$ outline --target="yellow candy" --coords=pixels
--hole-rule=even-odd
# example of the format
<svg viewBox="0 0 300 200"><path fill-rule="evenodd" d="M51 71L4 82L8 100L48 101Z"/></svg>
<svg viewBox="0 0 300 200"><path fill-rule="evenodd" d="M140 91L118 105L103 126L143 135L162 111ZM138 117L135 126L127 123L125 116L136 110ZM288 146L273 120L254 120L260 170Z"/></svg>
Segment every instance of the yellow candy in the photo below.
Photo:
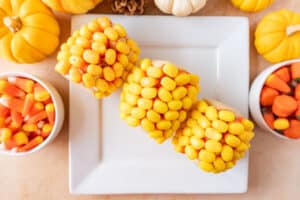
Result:
<svg viewBox="0 0 300 200"><path fill-rule="evenodd" d="M161 138L163 136L163 132L158 130L154 130L156 131L151 131L149 134L150 137L156 139L157 138Z"/></svg>
<svg viewBox="0 0 300 200"><path fill-rule="evenodd" d="M235 114L233 112L226 110L222 110L218 112L219 119L220 119L226 122L233 122L235 119Z"/></svg>
<svg viewBox="0 0 300 200"><path fill-rule="evenodd" d="M161 69L157 67L149 67L147 70L147 74L149 77L156 78L160 78L163 74Z"/></svg>
<svg viewBox="0 0 300 200"><path fill-rule="evenodd" d="M88 64L87 71L88 73L94 75L94 76L98 76L102 74L102 68L100 66L91 64L89 66Z"/></svg>
<svg viewBox="0 0 300 200"><path fill-rule="evenodd" d="M195 136L193 136L190 138L190 142L194 149L198 150L202 149L205 145L204 141L201 139Z"/></svg>
<svg viewBox="0 0 300 200"><path fill-rule="evenodd" d="M128 57L126 55L122 54L118 54L117 58L118 62L120 62L124 67L128 66L129 62Z"/></svg>
<svg viewBox="0 0 300 200"><path fill-rule="evenodd" d="M175 120L171 123L173 123L172 130L176 131L176 129L177 131L180 126L180 121L179 120Z"/></svg>
<svg viewBox="0 0 300 200"><path fill-rule="evenodd" d="M125 43L127 42L122 41L118 41L116 45L116 49L120 52L124 54L128 54L130 51L130 47Z"/></svg>
<svg viewBox="0 0 300 200"><path fill-rule="evenodd" d="M228 127L227 123L224 122L220 120L214 120L212 123L212 127L216 129L218 131L222 133L226 133L228 129Z"/></svg>
<svg viewBox="0 0 300 200"><path fill-rule="evenodd" d="M104 57L105 62L109 65L113 65L115 63L116 59L116 54L115 50L111 49L108 49L105 54L105 59Z"/></svg>
<svg viewBox="0 0 300 200"><path fill-rule="evenodd" d="M188 86L188 95L193 101L197 99L198 91L198 89L194 86Z"/></svg>
<svg viewBox="0 0 300 200"><path fill-rule="evenodd" d="M116 62L113 66L113 70L115 74L115 76L119 78L120 77L122 76L124 72L124 68L122 64L118 62Z"/></svg>
<svg viewBox="0 0 300 200"><path fill-rule="evenodd" d="M85 87L90 88L95 86L96 82L95 78L90 74L89 73L85 73L82 77L83 82Z"/></svg>
<svg viewBox="0 0 300 200"><path fill-rule="evenodd" d="M55 66L55 70L61 74L66 75L69 71L71 65L67 62L63 61L59 61Z"/></svg>
<svg viewBox="0 0 300 200"><path fill-rule="evenodd" d="M168 77L164 77L160 80L162 81L160 82L163 87L167 90L171 91L175 89L176 87L176 82L170 78Z"/></svg>
<svg viewBox="0 0 300 200"><path fill-rule="evenodd" d="M121 37L126 37L127 33L126 35L126 30L125 29L122 25L118 24L114 24L113 27L113 29L117 31L118 35Z"/></svg>
<svg viewBox="0 0 300 200"><path fill-rule="evenodd" d="M181 146L185 146L189 145L189 141L190 143L189 138L188 136L180 136L178 139L178 144Z"/></svg>
<svg viewBox="0 0 300 200"><path fill-rule="evenodd" d="M101 32L95 32L92 37L93 39L94 40L98 42L103 44L107 44L108 40L107 36L103 33Z"/></svg>
<svg viewBox="0 0 300 200"><path fill-rule="evenodd" d="M196 159L198 155L196 150L191 146L186 146L185 149L185 153L190 160L192 160Z"/></svg>
<svg viewBox="0 0 300 200"><path fill-rule="evenodd" d="M165 113L164 116L166 120L170 120L169 121L178 119L179 115L180 114L176 111L169 111Z"/></svg>
<svg viewBox="0 0 300 200"><path fill-rule="evenodd" d="M236 135L239 135L243 133L244 131L244 127L241 123L237 122L233 122L229 124L229 133Z"/></svg>
<svg viewBox="0 0 300 200"><path fill-rule="evenodd" d="M275 129L278 130L283 130L288 129L290 125L288 119L282 118L277 118L274 122L273 124Z"/></svg>
<svg viewBox="0 0 300 200"><path fill-rule="evenodd" d="M183 107L184 109L188 110L192 107L193 103L191 98L187 97L185 97L182 99Z"/></svg>
<svg viewBox="0 0 300 200"><path fill-rule="evenodd" d="M3 128L1 129L0 130L0 134L1 138L0 136L0 141L4 143L5 142L6 142L10 139L12 135L12 131L8 128Z"/></svg>
<svg viewBox="0 0 300 200"><path fill-rule="evenodd" d="M75 41L77 45L78 45L84 48L88 48L90 44L89 40L87 38L80 36L81 37L77 37Z"/></svg>
<svg viewBox="0 0 300 200"><path fill-rule="evenodd" d="M207 140L205 144L205 149L209 151L214 153L218 153L222 151L222 144L220 142L213 140Z"/></svg>
<svg viewBox="0 0 300 200"><path fill-rule="evenodd" d="M152 64L152 63L151 59L147 58L146 58L142 60L140 65L142 70L146 71Z"/></svg>
<svg viewBox="0 0 300 200"><path fill-rule="evenodd" d="M199 163L199 168L200 168L205 171L207 172L211 172L214 171L214 168L212 164L202 161Z"/></svg>
<svg viewBox="0 0 300 200"><path fill-rule="evenodd" d="M186 118L187 117L187 114L186 111L181 111L179 112L179 118L178 119L181 122L185 121ZM173 107L173 108L175 108ZM169 106L169 105L168 105ZM173 106L173 105L172 106Z"/></svg>
<svg viewBox="0 0 300 200"><path fill-rule="evenodd" d="M94 21L89 22L87 26L90 31L94 32L98 30L100 28L99 25L96 20L92 20Z"/></svg>
<svg viewBox="0 0 300 200"><path fill-rule="evenodd" d="M154 131L155 127L155 125L149 120L145 118L146 119L144 119L141 121L141 125L145 130L149 132Z"/></svg>
<svg viewBox="0 0 300 200"><path fill-rule="evenodd" d="M190 75L186 73L182 73L178 75L175 79L176 85L179 85L180 86L188 84L190 81Z"/></svg>
<svg viewBox="0 0 300 200"><path fill-rule="evenodd" d="M173 100L169 102L168 103L168 107L172 110L180 110L182 107L182 102L178 100Z"/></svg>
<svg viewBox="0 0 300 200"><path fill-rule="evenodd" d="M36 124L24 124L22 127L23 131L28 132L33 132L37 131L38 128Z"/></svg>
<svg viewBox="0 0 300 200"><path fill-rule="evenodd" d="M155 78L149 77L145 77L141 79L141 86L144 87L152 87L156 86L157 82L158 82Z"/></svg>
<svg viewBox="0 0 300 200"><path fill-rule="evenodd" d="M13 134L13 138L18 146L22 145L27 144L29 140L28 141L28 137L26 133L21 131L19 132L14 135Z"/></svg>
<svg viewBox="0 0 300 200"><path fill-rule="evenodd" d="M143 108L141 109L147 110L151 109L153 104L152 100L143 98L139 98L137 103L138 107Z"/></svg>
<svg viewBox="0 0 300 200"><path fill-rule="evenodd" d="M80 70L76 69L77 68L72 68L72 70L71 68L69 72L70 78L70 80L76 83L82 82L81 81L81 74Z"/></svg>
<svg viewBox="0 0 300 200"><path fill-rule="evenodd" d="M83 67L84 61L81 57L73 55L74 56L70 56L69 60L69 64L70 63L72 67L80 68L82 65Z"/></svg>
<svg viewBox="0 0 300 200"><path fill-rule="evenodd" d="M213 163L214 166L216 170L220 172L220 171L224 171L226 168L226 164L224 162L221 158L217 158Z"/></svg>
<svg viewBox="0 0 300 200"><path fill-rule="evenodd" d="M158 92L158 95L160 99L166 102L168 102L172 100L172 96L170 92L167 90L163 88L160 88Z"/></svg>
<svg viewBox="0 0 300 200"><path fill-rule="evenodd" d="M239 134L239 138L243 141L246 142L246 143L251 141L255 134L253 133L255 132L250 131L246 131L240 135Z"/></svg>
<svg viewBox="0 0 300 200"><path fill-rule="evenodd" d="M135 83L130 83L128 87L128 91L133 94L135 95L139 95L140 94L142 89L141 86Z"/></svg>
<svg viewBox="0 0 300 200"><path fill-rule="evenodd" d="M111 27L107 27L106 29L105 27L104 33L107 37L109 40L115 41L117 40L119 36L118 37L118 32Z"/></svg>
<svg viewBox="0 0 300 200"><path fill-rule="evenodd" d="M91 46L92 50L100 55L105 55L106 51L106 47L105 44L98 41L94 41Z"/></svg>
<svg viewBox="0 0 300 200"><path fill-rule="evenodd" d="M152 99L152 98L156 97L157 93L157 89L155 88L143 88L141 92L141 96L144 98L148 99Z"/></svg>
<svg viewBox="0 0 300 200"><path fill-rule="evenodd" d="M251 121L247 119L243 119L242 122L243 125L246 131L252 131L254 128L254 123Z"/></svg>
<svg viewBox="0 0 300 200"><path fill-rule="evenodd" d="M53 127L51 124L44 124L42 128L42 132L45 133L50 133L52 131Z"/></svg>
<svg viewBox="0 0 300 200"><path fill-rule="evenodd" d="M199 159L202 163L202 161L209 163L213 162L216 158L215 154L206 150L205 151L204 149L200 151L199 155Z"/></svg>
<svg viewBox="0 0 300 200"><path fill-rule="evenodd" d="M182 98L186 96L187 92L187 89L185 87L181 86L179 87L177 87L172 93L173 99L176 100L182 99Z"/></svg>
<svg viewBox="0 0 300 200"><path fill-rule="evenodd" d="M87 25L84 25L84 26L80 28L79 33L80 35L86 38L90 38L92 35L91 31L89 30Z"/></svg>
<svg viewBox="0 0 300 200"><path fill-rule="evenodd" d="M227 162L226 164L226 168L229 169L233 168L235 165L235 163L233 162Z"/></svg>
<svg viewBox="0 0 300 200"><path fill-rule="evenodd" d="M85 49L80 46L76 45L72 45L70 48L70 52L72 55L81 56L83 54L84 50Z"/></svg>
<svg viewBox="0 0 300 200"><path fill-rule="evenodd" d="M212 121L213 120L217 120L218 116L217 110L216 108L212 106L208 106L205 111L205 115L208 119Z"/></svg>
<svg viewBox="0 0 300 200"><path fill-rule="evenodd" d="M199 83L199 77L198 76L194 74L190 74L190 83L193 85L198 85Z"/></svg>
<svg viewBox="0 0 300 200"><path fill-rule="evenodd" d="M150 120L150 121L155 123L160 121L161 117L159 116L161 115L156 112L152 110L149 110L146 115L148 120Z"/></svg>
<svg viewBox="0 0 300 200"><path fill-rule="evenodd" d="M192 118L191 118L187 120L186 124L187 126L192 128L198 126L198 124L196 120Z"/></svg>
<svg viewBox="0 0 300 200"><path fill-rule="evenodd" d="M131 112L131 116L136 119L140 119L144 118L146 114L145 110L144 110L140 108L136 107L137 108L133 108Z"/></svg>
<svg viewBox="0 0 300 200"><path fill-rule="evenodd" d="M133 40L132 39L128 39L127 42L127 43L131 48L133 51L137 52L141 51L140 50L137 43Z"/></svg>
<svg viewBox="0 0 300 200"><path fill-rule="evenodd" d="M226 145L225 145L222 150L221 155L222 159L227 162L232 160L233 158L234 151L233 150L230 146Z"/></svg>
<svg viewBox="0 0 300 200"><path fill-rule="evenodd" d="M165 113L168 111L168 105L162 101L158 100L155 100L153 104L153 108L155 112L156 111L158 113L164 114Z"/></svg>
<svg viewBox="0 0 300 200"><path fill-rule="evenodd" d="M165 74L171 77L175 78L177 76L178 72L178 68L173 65L173 64L168 63L164 65L162 69Z"/></svg>
<svg viewBox="0 0 300 200"><path fill-rule="evenodd" d="M208 106L207 102L204 100L200 100L198 103L197 108L201 113L205 113Z"/></svg>
<svg viewBox="0 0 300 200"><path fill-rule="evenodd" d="M240 145L235 149L240 152L244 152L248 150L250 147L251 146L246 144L242 142L241 141Z"/></svg>
<svg viewBox="0 0 300 200"><path fill-rule="evenodd" d="M200 127L205 129L206 128L212 127L211 126L211 124L209 120L204 116L200 116L197 120L199 125L200 125Z"/></svg>
<svg viewBox="0 0 300 200"><path fill-rule="evenodd" d="M125 96L125 100L128 104L133 106L137 104L138 96L127 93Z"/></svg>
<svg viewBox="0 0 300 200"><path fill-rule="evenodd" d="M168 138L162 137L158 137L160 138L155 139L155 140L157 144L161 144Z"/></svg>
<svg viewBox="0 0 300 200"><path fill-rule="evenodd" d="M132 106L124 102L122 102L121 101L120 106L121 113L128 114L130 114L132 109Z"/></svg>
<svg viewBox="0 0 300 200"><path fill-rule="evenodd" d="M174 148L176 152L180 153L184 153L184 147L179 145L174 145Z"/></svg>
<svg viewBox="0 0 300 200"><path fill-rule="evenodd" d="M96 87L99 91L103 92L107 91L109 87L107 82L105 80L101 79L97 79L96 82Z"/></svg>
<svg viewBox="0 0 300 200"><path fill-rule="evenodd" d="M133 81L137 83L140 83L141 80L144 76L144 72L139 68L135 68L135 70L133 72Z"/></svg>
<svg viewBox="0 0 300 200"><path fill-rule="evenodd" d="M157 128L161 130L166 130L170 129L172 125L170 121L164 120L160 121L157 123Z"/></svg>
<svg viewBox="0 0 300 200"><path fill-rule="evenodd" d="M210 139L218 141L222 139L222 134L215 129L213 128L207 128L205 132L205 136Z"/></svg>
<svg viewBox="0 0 300 200"><path fill-rule="evenodd" d="M133 127L134 127L138 126L140 121L137 119L130 116L127 116L125 119L128 124L129 125Z"/></svg>
<svg viewBox="0 0 300 200"><path fill-rule="evenodd" d="M83 53L83 58L87 63L94 64L98 64L99 62L99 57L98 53L92 50L88 50L90 49L86 50Z"/></svg>
<svg viewBox="0 0 300 200"><path fill-rule="evenodd" d="M193 135L192 130L190 127L186 127L184 128L182 133L184 134L182 135L188 136L192 136Z"/></svg>
<svg viewBox="0 0 300 200"><path fill-rule="evenodd" d="M116 80L115 79L115 74L112 68L110 67L106 67L103 69L103 73L105 80L110 81Z"/></svg>
<svg viewBox="0 0 300 200"><path fill-rule="evenodd" d="M200 138L204 138L205 137L205 133L204 129L203 129L198 126L192 128L192 132L196 137Z"/></svg>
<svg viewBox="0 0 300 200"><path fill-rule="evenodd" d="M175 132L171 129L167 130L165 130L163 134L164 134L164 136L166 139L172 137L174 133Z"/></svg>
<svg viewBox="0 0 300 200"><path fill-rule="evenodd" d="M237 147L239 146L241 142L239 138L233 135L229 134L225 136L225 140L226 144L230 145L232 147Z"/></svg>

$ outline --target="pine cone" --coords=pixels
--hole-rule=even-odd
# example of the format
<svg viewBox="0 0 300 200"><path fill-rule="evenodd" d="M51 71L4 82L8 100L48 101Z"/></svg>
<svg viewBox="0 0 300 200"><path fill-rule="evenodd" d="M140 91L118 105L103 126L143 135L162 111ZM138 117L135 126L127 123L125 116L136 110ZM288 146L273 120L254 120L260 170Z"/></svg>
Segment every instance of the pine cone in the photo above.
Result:
<svg viewBox="0 0 300 200"><path fill-rule="evenodd" d="M143 0L112 0L112 10L117 13L129 15L142 14L144 13L144 7L145 1Z"/></svg>

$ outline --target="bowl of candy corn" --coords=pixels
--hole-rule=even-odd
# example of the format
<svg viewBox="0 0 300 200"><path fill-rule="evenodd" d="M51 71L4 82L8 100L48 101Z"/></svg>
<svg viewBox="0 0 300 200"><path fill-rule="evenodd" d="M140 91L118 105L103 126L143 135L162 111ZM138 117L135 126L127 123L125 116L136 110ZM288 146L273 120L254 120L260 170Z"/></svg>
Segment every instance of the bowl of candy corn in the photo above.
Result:
<svg viewBox="0 0 300 200"><path fill-rule="evenodd" d="M35 152L43 148L52 141L58 134L63 125L64 115L64 109L63 102L59 94L51 84L35 76L22 72L8 72L0 74L0 154L17 155L27 155Z"/></svg>
<svg viewBox="0 0 300 200"><path fill-rule="evenodd" d="M255 79L251 87L249 98L250 110L253 118L260 127L284 139L300 139L300 60L291 60L277 64L266 69Z"/></svg>

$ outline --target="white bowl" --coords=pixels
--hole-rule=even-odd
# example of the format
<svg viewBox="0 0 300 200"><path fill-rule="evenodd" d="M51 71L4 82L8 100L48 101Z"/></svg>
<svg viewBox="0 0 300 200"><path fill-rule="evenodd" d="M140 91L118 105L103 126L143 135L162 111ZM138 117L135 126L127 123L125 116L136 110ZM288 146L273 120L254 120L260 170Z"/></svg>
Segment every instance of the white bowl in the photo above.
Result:
<svg viewBox="0 0 300 200"><path fill-rule="evenodd" d="M0 149L0 154L13 155L19 156L31 154L40 150L53 141L60 131L63 125L64 119L64 107L63 102L61 97L57 91L50 83L30 74L23 72L3 72L5 73L0 73L0 78L9 77L15 77L15 76L27 78L32 80L35 81L41 85L50 93L55 109L55 122L53 128L51 132L46 139L42 143L30 150L25 152L15 152L10 150Z"/></svg>
<svg viewBox="0 0 300 200"><path fill-rule="evenodd" d="M260 97L261 91L268 76L278 69L296 62L300 62L300 58L295 60L291 60L279 63L267 68L259 74L253 82L250 91L249 98L250 110L252 117L257 124L263 129L267 131L272 133L280 138L284 139L295 140L287 137L273 130L268 126L263 117L260 106Z"/></svg>

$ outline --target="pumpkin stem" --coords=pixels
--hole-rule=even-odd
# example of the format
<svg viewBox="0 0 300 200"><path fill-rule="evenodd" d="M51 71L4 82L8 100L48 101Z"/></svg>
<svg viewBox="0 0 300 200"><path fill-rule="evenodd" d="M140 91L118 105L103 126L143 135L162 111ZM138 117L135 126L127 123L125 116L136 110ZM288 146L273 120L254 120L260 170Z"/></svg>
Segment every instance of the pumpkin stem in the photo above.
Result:
<svg viewBox="0 0 300 200"><path fill-rule="evenodd" d="M290 36L295 33L298 32L300 32L300 24L298 25L294 25L288 26L286 32L288 36Z"/></svg>
<svg viewBox="0 0 300 200"><path fill-rule="evenodd" d="M8 17L4 17L3 20L4 25L13 33L15 33L19 31L22 27L22 23L21 19L17 16L6 16Z"/></svg>

